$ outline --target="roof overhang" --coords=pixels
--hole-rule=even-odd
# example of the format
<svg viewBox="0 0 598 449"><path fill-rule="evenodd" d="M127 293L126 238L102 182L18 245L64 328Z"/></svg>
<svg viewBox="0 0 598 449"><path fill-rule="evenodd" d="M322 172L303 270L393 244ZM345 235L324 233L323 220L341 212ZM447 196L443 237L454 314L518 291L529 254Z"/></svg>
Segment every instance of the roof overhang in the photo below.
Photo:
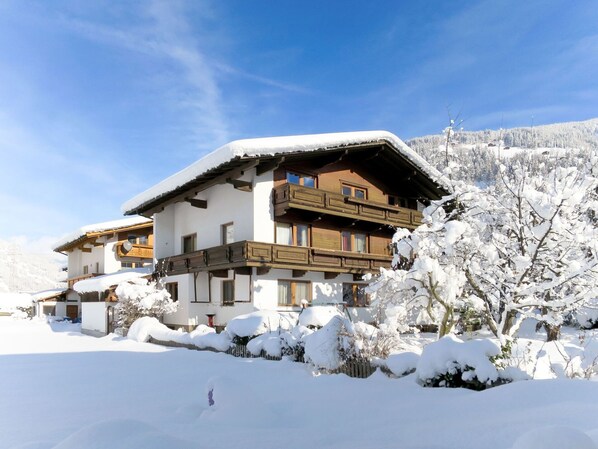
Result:
<svg viewBox="0 0 598 449"><path fill-rule="evenodd" d="M431 199L438 199L449 192L448 184L436 170L429 166L428 173L422 167L426 162L397 138L399 144L391 139L382 138L377 140L360 143L330 145L323 148L316 148L309 151L274 151L264 154L236 156L227 161L200 173L178 186L161 192L150 198L122 211L127 215L139 215L150 217L155 213L163 210L168 204L191 200L200 192L218 184L223 184L239 177L249 170L255 168L258 175L274 169L283 162L286 164L294 161L323 157L332 161L345 157L360 158L375 168L387 172L394 169L404 179L417 184L422 196ZM409 153L409 158L405 153L407 149Z"/></svg>

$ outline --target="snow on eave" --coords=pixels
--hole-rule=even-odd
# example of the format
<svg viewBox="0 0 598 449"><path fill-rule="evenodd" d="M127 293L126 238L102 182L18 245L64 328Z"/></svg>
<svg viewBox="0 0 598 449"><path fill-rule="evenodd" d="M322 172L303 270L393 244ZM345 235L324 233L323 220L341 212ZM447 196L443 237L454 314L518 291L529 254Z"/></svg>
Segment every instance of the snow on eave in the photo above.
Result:
<svg viewBox="0 0 598 449"><path fill-rule="evenodd" d="M388 131L363 131L353 132L275 137L239 140L231 142L217 149L189 166L158 183L124 203L121 208L122 212L126 215L143 212L158 204L161 198L165 198L168 194L177 190L183 190L185 186L205 174L235 160L244 159L248 160L260 157L315 151L326 151L355 145L386 142L404 158L409 161L445 191L450 192L449 184L439 172L396 136Z"/></svg>
<svg viewBox="0 0 598 449"><path fill-rule="evenodd" d="M57 252L63 251L68 247L80 240L84 240L88 234L95 233L101 233L120 230L130 227L153 222L152 220L145 217L128 217L122 219L88 225L82 227L64 236L54 243L53 250Z"/></svg>
<svg viewBox="0 0 598 449"><path fill-rule="evenodd" d="M137 269L132 269L120 271L116 273L109 274L86 279L77 282L73 285L73 289L78 293L103 292L119 284L119 283L150 275L152 271L151 268L141 268Z"/></svg>
<svg viewBox="0 0 598 449"><path fill-rule="evenodd" d="M31 294L33 301L37 302L56 297L61 295L65 293L67 290L66 288L61 288L57 289L53 289L41 291L34 293Z"/></svg>

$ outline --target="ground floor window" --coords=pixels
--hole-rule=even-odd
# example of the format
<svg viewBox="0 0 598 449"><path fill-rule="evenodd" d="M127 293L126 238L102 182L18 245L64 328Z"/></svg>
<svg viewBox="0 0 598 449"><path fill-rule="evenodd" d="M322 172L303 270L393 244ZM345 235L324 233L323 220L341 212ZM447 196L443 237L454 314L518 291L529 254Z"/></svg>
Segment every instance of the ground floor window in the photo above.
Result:
<svg viewBox="0 0 598 449"><path fill-rule="evenodd" d="M349 307L365 307L370 305L370 295L365 292L366 284L350 283L343 283L343 302Z"/></svg>
<svg viewBox="0 0 598 449"><path fill-rule="evenodd" d="M172 283L167 283L165 284L165 288L168 292L170 295L172 301L174 302L178 301L178 282L170 282Z"/></svg>
<svg viewBox="0 0 598 449"><path fill-rule="evenodd" d="M307 301L307 303L311 303L311 283L303 281L290 281L282 280L278 282L278 304L282 306L300 306L303 300Z"/></svg>
<svg viewBox="0 0 598 449"><path fill-rule="evenodd" d="M222 294L222 305L234 305L234 280L223 280L221 288Z"/></svg>

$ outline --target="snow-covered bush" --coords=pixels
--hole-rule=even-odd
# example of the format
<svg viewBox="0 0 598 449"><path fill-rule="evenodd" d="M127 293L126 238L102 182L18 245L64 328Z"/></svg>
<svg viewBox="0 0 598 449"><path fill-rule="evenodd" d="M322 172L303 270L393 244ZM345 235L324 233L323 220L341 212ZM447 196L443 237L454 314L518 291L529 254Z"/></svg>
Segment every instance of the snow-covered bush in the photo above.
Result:
<svg viewBox="0 0 598 449"><path fill-rule="evenodd" d="M384 365L394 376L401 377L411 373L415 372L420 356L420 355L413 352L401 352L403 353L392 354L384 361Z"/></svg>
<svg viewBox="0 0 598 449"><path fill-rule="evenodd" d="M126 333L135 320L142 317L152 317L161 318L164 314L173 313L177 310L179 304L172 301L167 290L157 283L143 278L136 278L119 284L115 291L118 301L115 307L115 318L114 320L115 328L121 329Z"/></svg>
<svg viewBox="0 0 598 449"><path fill-rule="evenodd" d="M426 345L418 361L415 373L418 383L426 387L446 387L451 388L462 387L477 390L482 390L489 387L508 382L509 380L501 376L493 360L501 356L501 349L495 342L485 339L463 341L456 337L450 335L442 338L436 342Z"/></svg>
<svg viewBox="0 0 598 449"><path fill-rule="evenodd" d="M299 325L311 328L320 328L326 325L333 317L338 316L343 317L343 314L339 310L337 306L332 306L329 305L325 306L313 306L305 308L302 310L299 316Z"/></svg>
<svg viewBox="0 0 598 449"><path fill-rule="evenodd" d="M252 338L268 332L279 330L287 330L292 328L296 323L296 318L287 314L282 314L275 311L270 311L262 310L238 316L229 321L225 329L232 338L235 343L242 344L247 344Z"/></svg>
<svg viewBox="0 0 598 449"><path fill-rule="evenodd" d="M348 361L359 360L370 360L385 358L393 351L399 350L399 341L395 333L388 334L372 326L362 322L353 323L346 318L339 316L334 316L325 326L303 337L305 352L305 361L312 363L315 367L331 370L337 369Z"/></svg>

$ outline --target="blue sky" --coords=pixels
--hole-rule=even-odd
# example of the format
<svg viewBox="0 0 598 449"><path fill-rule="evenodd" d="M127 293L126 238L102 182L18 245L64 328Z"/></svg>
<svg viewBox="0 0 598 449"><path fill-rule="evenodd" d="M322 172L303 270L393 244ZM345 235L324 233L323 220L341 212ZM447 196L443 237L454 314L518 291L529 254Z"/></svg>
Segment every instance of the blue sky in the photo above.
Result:
<svg viewBox="0 0 598 449"><path fill-rule="evenodd" d="M41 246L82 225L119 218L121 203L230 140L266 136L377 129L387 129L405 140L420 135L439 133L448 122L447 109L464 120L463 127L470 130L581 120L598 116L598 3L594 0L540 0L405 1L187 1L5 1L0 1L0 239L22 237Z"/></svg>

